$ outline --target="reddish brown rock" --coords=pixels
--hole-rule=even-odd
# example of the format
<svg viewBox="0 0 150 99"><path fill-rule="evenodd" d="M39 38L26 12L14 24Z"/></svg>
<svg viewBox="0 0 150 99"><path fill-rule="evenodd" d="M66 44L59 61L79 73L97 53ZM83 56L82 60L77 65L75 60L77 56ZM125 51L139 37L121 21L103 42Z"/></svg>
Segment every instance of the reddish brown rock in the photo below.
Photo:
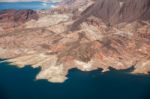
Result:
<svg viewBox="0 0 150 99"><path fill-rule="evenodd" d="M33 19L33 20L37 20L38 19L38 15L35 11L31 10L4 10L0 11L0 26L5 30L13 30L17 28L22 28L22 26L24 23Z"/></svg>

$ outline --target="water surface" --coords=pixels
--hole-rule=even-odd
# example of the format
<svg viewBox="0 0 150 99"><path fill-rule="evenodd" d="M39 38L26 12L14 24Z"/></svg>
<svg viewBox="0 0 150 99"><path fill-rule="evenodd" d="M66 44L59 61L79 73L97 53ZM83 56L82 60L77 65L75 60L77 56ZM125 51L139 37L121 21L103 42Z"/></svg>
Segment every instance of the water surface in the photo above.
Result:
<svg viewBox="0 0 150 99"><path fill-rule="evenodd" d="M0 10L13 9L21 10L22 9L29 9L36 10L49 9L55 6L57 4L55 3L41 2L0 2Z"/></svg>
<svg viewBox="0 0 150 99"><path fill-rule="evenodd" d="M89 72L83 72L77 69L74 69L70 70L68 75L67 75L69 79L63 83L59 84L60 83L51 83L46 80L41 80L35 81L35 76L39 73L40 69L41 68L34 69L29 66L23 67L25 68L20 69L14 66L11 66L7 63L1 63L0 66L0 99L150 99L150 76L148 75L132 75L128 73L126 72L128 71L119 71L113 70L110 72L105 73L101 73L100 70L97 70Z"/></svg>

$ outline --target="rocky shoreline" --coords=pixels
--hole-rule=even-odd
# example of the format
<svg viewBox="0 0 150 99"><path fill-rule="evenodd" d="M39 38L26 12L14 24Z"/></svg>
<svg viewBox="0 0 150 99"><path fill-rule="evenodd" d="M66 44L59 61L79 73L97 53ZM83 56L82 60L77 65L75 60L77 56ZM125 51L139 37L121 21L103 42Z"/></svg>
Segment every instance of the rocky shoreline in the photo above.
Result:
<svg viewBox="0 0 150 99"><path fill-rule="evenodd" d="M133 74L148 74L150 71L150 15L144 13L149 13L150 9L150 5L146 5L149 0L126 0L128 1L123 0L121 1L125 4L135 3L135 8L141 9L141 13L132 17L132 21L126 19L128 13L129 15L133 12L127 13L129 12L122 12L123 17L120 17L121 11L123 10L117 7L121 5L117 1L119 0L114 0L108 3L109 0L95 0L97 1L90 0L83 6L77 4L81 4L81 0L75 0L75 2L68 2L73 3L77 6L69 7L63 3L61 6L54 9L42 11L23 10L17 11L14 10L0 11L0 59L8 59L4 61L6 61L16 65L21 68L26 65L30 65L35 68L41 67L41 72L37 75L36 79L46 79L51 82L63 82L67 79L66 76L69 70L73 68L77 68L83 71L89 71L94 70L99 68L103 69L103 72L109 71L110 66L111 67L117 70L122 70L134 67ZM112 8L108 8L109 3L113 3L112 9L117 11L115 15L111 15L112 13L107 13L107 11ZM122 5L125 10L122 11L132 11L133 7L128 6L128 10ZM112 24L114 21L108 20L110 16L115 16L111 18L115 21L115 24ZM102 2L106 5L101 10ZM108 19L102 19L107 15ZM98 13L100 9L102 13L104 14ZM146 9L142 9L144 5ZM16 13L22 13L17 15ZM119 17L119 20L116 18ZM83 4L86 2L82 2Z"/></svg>

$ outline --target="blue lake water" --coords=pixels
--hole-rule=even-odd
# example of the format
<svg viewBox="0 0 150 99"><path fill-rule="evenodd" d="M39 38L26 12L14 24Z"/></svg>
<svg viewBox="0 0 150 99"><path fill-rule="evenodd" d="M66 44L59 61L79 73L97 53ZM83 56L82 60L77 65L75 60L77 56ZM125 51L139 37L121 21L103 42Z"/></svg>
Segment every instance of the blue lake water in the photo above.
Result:
<svg viewBox="0 0 150 99"><path fill-rule="evenodd" d="M51 83L45 80L41 80L35 81L35 76L39 73L40 69L41 68L34 69L29 66L27 66L21 69L17 68L18 67L8 65L8 63L0 63L0 99L150 99L150 75L132 75L126 72L129 72L127 71L117 71L113 69L109 72L105 73L101 73L100 70L97 70L89 72L83 72L77 69L74 69L70 70L68 75L67 75L69 79L65 81L66 82L60 84L58 83Z"/></svg>
<svg viewBox="0 0 150 99"><path fill-rule="evenodd" d="M28 9L37 10L46 9L50 9L50 8L55 6L57 4L55 3L38 2L0 2L0 10L11 9L19 9L17 10L22 9Z"/></svg>

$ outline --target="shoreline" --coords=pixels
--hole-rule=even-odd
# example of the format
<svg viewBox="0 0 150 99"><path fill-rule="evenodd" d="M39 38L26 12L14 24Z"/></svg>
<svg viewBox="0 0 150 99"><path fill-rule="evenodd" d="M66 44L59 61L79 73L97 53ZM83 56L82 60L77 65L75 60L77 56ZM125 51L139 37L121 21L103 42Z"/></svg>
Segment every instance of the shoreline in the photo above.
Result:
<svg viewBox="0 0 150 99"><path fill-rule="evenodd" d="M0 62L1 65L3 63L16 68L18 69L22 69L28 67L30 67L34 69L40 69L38 73L35 78L37 79L35 80L46 80L52 83L64 83L68 78L67 76L71 70L75 70L73 69L81 71L85 73L89 73L95 71L99 71L99 72L104 74L105 76L105 73L108 73L113 71L127 74L132 75L136 75L134 76L141 75L146 76L150 75L150 73L144 74L146 73L131 73L135 70L133 69L135 68L131 67L127 69L118 70L114 68L110 67L109 68L108 67L109 71L103 71L103 69L101 68L94 69L88 70L83 70L77 67L74 67L67 70L66 74L61 75L60 78L57 74L56 78L54 75L54 79L51 75L52 79L45 78L45 77L46 76L42 75L38 77L38 76L42 71L42 66L34 67L30 65L25 65L22 67L21 65L21 67L18 65L12 63L8 61L7 62L7 58L6 60L1 59ZM50 72L49 70L48 72Z"/></svg>

